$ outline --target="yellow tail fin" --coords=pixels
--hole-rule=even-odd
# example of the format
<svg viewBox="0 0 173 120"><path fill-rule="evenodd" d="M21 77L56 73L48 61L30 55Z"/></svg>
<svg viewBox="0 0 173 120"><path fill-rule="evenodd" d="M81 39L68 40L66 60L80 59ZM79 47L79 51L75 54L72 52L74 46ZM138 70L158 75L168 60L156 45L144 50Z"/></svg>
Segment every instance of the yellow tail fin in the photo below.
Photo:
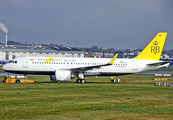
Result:
<svg viewBox="0 0 173 120"><path fill-rule="evenodd" d="M132 59L140 59L155 60L160 60L160 58L164 44L166 39L167 33L161 32L159 33L155 36L155 37L145 48L139 55Z"/></svg>

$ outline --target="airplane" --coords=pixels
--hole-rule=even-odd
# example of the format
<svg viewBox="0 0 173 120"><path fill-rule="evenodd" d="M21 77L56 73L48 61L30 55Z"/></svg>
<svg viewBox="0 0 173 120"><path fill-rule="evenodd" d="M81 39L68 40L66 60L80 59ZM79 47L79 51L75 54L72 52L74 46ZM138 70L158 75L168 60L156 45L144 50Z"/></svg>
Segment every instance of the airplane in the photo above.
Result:
<svg viewBox="0 0 173 120"><path fill-rule="evenodd" d="M76 77L77 77L76 83L84 83L87 81L83 78L86 76L115 76L131 74L145 71L157 69L161 67L167 66L171 63L167 61L160 61L160 58L167 34L166 32L159 32L154 38L144 49L139 55L131 59L123 58L117 58L118 54L115 55L112 59L110 58L83 58L61 57L28 57L30 56L16 58L14 59L9 63L5 64L2 68L4 71L13 73L22 74L50 75L50 80L61 81L72 81L70 80Z"/></svg>

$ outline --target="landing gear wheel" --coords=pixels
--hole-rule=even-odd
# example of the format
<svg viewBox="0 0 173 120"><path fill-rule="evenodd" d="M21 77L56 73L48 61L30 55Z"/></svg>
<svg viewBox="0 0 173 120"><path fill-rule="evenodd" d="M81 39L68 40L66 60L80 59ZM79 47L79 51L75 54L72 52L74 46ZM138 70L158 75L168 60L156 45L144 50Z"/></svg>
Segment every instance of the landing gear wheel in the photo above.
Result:
<svg viewBox="0 0 173 120"><path fill-rule="evenodd" d="M77 83L81 83L81 80L79 79L76 80Z"/></svg>
<svg viewBox="0 0 173 120"><path fill-rule="evenodd" d="M86 83L86 80L84 79L77 79L76 82L79 83Z"/></svg>
<svg viewBox="0 0 173 120"><path fill-rule="evenodd" d="M82 78L81 83L86 83L86 81L87 80L83 79Z"/></svg>

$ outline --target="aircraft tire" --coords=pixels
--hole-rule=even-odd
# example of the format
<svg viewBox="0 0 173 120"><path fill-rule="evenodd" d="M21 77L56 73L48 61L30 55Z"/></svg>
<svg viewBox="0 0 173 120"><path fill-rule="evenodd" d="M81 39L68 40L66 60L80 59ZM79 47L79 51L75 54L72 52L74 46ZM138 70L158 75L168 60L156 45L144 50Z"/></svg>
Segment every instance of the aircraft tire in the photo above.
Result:
<svg viewBox="0 0 173 120"><path fill-rule="evenodd" d="M82 78L81 83L86 83L86 81L87 80L83 79Z"/></svg>
<svg viewBox="0 0 173 120"><path fill-rule="evenodd" d="M76 80L77 83L81 83L81 80L79 79Z"/></svg>

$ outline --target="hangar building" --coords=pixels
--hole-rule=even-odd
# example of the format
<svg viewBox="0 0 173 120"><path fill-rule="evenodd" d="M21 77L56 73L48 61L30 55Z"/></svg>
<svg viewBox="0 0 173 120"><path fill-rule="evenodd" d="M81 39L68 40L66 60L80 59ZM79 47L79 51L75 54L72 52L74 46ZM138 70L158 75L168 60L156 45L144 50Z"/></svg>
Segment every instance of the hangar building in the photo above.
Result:
<svg viewBox="0 0 173 120"><path fill-rule="evenodd" d="M62 57L84 57L84 55L85 51L80 50L76 48L68 47L64 47L60 48L56 47L51 47L39 45L10 45L6 46L4 45L0 45L0 59L12 60L13 59L17 57L24 56L45 56Z"/></svg>

